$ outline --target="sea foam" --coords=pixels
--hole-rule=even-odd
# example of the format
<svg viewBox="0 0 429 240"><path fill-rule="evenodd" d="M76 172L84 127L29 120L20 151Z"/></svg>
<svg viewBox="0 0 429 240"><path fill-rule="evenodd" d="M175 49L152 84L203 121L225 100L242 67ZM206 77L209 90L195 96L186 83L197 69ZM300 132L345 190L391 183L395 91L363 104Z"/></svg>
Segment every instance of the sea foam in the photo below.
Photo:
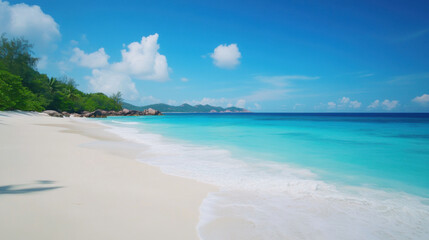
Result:
<svg viewBox="0 0 429 240"><path fill-rule="evenodd" d="M270 161L266 159L253 159L249 157L236 158L228 150L198 145L192 143L169 139L158 134L142 132L135 128L116 125L108 130L126 139L146 146L144 153L139 157L139 161L159 167L167 174L193 179L218 186L220 191L210 193L200 206L200 220L197 227L200 237L205 240L214 239L429 239L429 206L424 202L428 199L401 192L334 184L319 180L317 175L308 170Z"/></svg>

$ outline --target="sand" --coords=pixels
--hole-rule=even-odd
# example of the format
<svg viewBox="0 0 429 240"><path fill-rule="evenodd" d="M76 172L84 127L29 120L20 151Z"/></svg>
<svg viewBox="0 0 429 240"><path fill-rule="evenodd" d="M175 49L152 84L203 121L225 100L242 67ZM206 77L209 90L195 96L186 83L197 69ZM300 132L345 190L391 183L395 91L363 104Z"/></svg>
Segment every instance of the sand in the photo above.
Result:
<svg viewBox="0 0 429 240"><path fill-rule="evenodd" d="M141 148L137 150L129 143L120 138L105 131L104 127L95 123L69 118L55 118L33 113L0 112L0 239L180 239L199 239L196 228L199 216L199 206L208 193L217 189L213 186L186 179L164 174L157 168L136 161L136 153L145 150Z"/></svg>

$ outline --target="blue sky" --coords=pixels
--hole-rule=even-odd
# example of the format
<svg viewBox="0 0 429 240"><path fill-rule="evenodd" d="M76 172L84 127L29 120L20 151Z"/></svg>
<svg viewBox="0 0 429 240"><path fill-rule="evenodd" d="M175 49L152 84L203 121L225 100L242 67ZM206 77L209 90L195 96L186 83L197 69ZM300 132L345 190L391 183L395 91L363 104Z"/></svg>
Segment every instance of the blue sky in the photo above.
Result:
<svg viewBox="0 0 429 240"><path fill-rule="evenodd" d="M128 102L139 105L162 102L177 105L184 103L244 107L253 111L298 112L338 112L429 111L429 1L322 1L222 1L76 1L0 1L0 32L5 32L10 36L23 36L35 44L35 54L41 58L38 68L52 77L66 75L75 79L81 90L89 92L101 91L108 94L120 90Z"/></svg>

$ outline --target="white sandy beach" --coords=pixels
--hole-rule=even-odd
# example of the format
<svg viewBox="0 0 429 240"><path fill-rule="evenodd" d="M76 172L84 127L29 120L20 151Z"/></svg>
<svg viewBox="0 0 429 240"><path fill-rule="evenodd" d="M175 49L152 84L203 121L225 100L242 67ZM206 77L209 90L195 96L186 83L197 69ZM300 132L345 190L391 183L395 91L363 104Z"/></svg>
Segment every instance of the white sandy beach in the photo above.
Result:
<svg viewBox="0 0 429 240"><path fill-rule="evenodd" d="M199 206L209 191L216 191L215 187L190 180L164 174L157 168L135 161L137 152L118 137L108 133L98 124L73 120L69 118L54 118L37 114L0 112L0 239L163 239L198 239L196 227L199 216Z"/></svg>

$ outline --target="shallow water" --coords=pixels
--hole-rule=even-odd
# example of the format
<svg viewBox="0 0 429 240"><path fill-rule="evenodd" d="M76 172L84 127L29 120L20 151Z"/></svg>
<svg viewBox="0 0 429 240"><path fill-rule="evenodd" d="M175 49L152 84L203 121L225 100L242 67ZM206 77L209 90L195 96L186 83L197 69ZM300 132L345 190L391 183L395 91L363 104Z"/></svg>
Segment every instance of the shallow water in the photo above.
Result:
<svg viewBox="0 0 429 240"><path fill-rule="evenodd" d="M160 167L166 173L195 179L220 186L221 191L208 195L201 207L201 219L198 229L202 239L428 239L429 213L429 114L170 114L165 116L143 117L113 117L98 121L114 126L112 131L128 139L148 146L152 154L147 154L139 160Z"/></svg>

